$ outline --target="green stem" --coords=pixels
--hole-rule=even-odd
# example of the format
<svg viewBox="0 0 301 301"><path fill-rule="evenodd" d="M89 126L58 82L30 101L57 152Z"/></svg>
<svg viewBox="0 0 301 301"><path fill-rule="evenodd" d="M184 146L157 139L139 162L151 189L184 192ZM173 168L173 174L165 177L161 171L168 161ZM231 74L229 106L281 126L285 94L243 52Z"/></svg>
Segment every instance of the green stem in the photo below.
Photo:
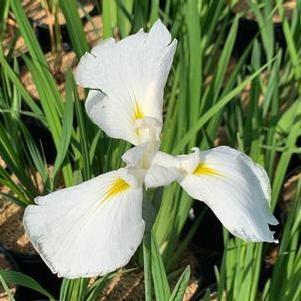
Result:
<svg viewBox="0 0 301 301"><path fill-rule="evenodd" d="M145 301L151 301L152 299L152 283L151 264L151 236L149 232L145 232L143 242L143 253L144 271L144 275L145 295Z"/></svg>

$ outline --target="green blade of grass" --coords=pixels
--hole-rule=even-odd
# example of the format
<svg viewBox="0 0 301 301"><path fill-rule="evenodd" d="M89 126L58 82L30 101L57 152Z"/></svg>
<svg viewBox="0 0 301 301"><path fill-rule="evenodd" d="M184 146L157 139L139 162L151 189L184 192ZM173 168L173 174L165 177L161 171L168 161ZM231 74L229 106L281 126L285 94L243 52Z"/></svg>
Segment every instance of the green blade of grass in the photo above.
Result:
<svg viewBox="0 0 301 301"><path fill-rule="evenodd" d="M145 301L151 301L152 299L152 270L151 245L151 235L150 233L146 233L144 234L143 243L143 256L144 276L145 298Z"/></svg>
<svg viewBox="0 0 301 301"><path fill-rule="evenodd" d="M53 106L53 96L52 91L50 86L46 84L46 80L42 73L40 68L31 60L25 56L23 58L29 70L32 75L38 91L43 109L50 131L52 134L56 146L58 146L60 137L61 127L59 116L57 110Z"/></svg>
<svg viewBox="0 0 301 301"><path fill-rule="evenodd" d="M36 37L27 17L26 16L20 0L10 0L11 7L16 18L18 22L20 31L25 41L29 51L33 59L34 60L38 62L42 65L47 66L47 64L43 53L40 45Z"/></svg>
<svg viewBox="0 0 301 301"><path fill-rule="evenodd" d="M15 299L12 294L9 288L2 275L2 270L0 270L0 282L2 285L6 294L10 301L15 301Z"/></svg>
<svg viewBox="0 0 301 301"><path fill-rule="evenodd" d="M84 32L82 22L78 13L78 8L77 1L75 0L67 0L69 1L60 0L59 3L60 7L61 7L63 12L66 19L66 23L68 31L71 41L73 47L76 53L78 60L87 50L88 52L89 48L87 41L86 36Z"/></svg>
<svg viewBox="0 0 301 301"><path fill-rule="evenodd" d="M22 35L28 48L30 55L34 63L35 67L39 73L40 80L43 82L42 87L47 88L52 98L52 106L57 107L59 115L61 115L63 109L61 96L57 88L57 85L53 77L50 72L44 55L38 41L32 28L21 4L20 0L10 0L11 6L16 18ZM37 88L40 88L40 85L36 85Z"/></svg>
<svg viewBox="0 0 301 301"><path fill-rule="evenodd" d="M190 266L187 266L185 269L177 282L175 287L170 297L169 301L182 301L184 297L188 284L190 278L191 270Z"/></svg>
<svg viewBox="0 0 301 301"><path fill-rule="evenodd" d="M82 107L82 104L78 97L77 92L78 91L74 90L75 104L75 111L76 117L79 127L80 144L82 157L83 165L83 180L87 180L91 178L91 170L89 153L88 146L88 142L86 134L87 130Z"/></svg>
<svg viewBox="0 0 301 301"><path fill-rule="evenodd" d="M116 26L117 12L117 8L116 1L114 0L104 0L102 1L103 15L102 13L103 21L103 39L113 36L114 30L114 26Z"/></svg>
<svg viewBox="0 0 301 301"><path fill-rule="evenodd" d="M131 28L131 23L133 19L132 16L133 4L133 0L126 0L120 1L122 0L117 0L118 9L117 14L118 25L120 32L122 38L125 37L130 34Z"/></svg>
<svg viewBox="0 0 301 301"><path fill-rule="evenodd" d="M246 79L240 84L230 92L221 99L213 106L201 117L200 117L175 147L173 153L175 154L179 153L184 150L185 146L191 141L196 134L210 119L211 118L228 103L238 94L243 90L245 86L263 71L271 62L269 62L269 63L263 66Z"/></svg>
<svg viewBox="0 0 301 301"><path fill-rule="evenodd" d="M66 157L71 138L73 127L73 123L74 101L74 97L73 92L75 88L74 83L72 72L70 69L67 73L66 88L66 99L64 112L63 123L63 127L62 129L60 143L54 165L53 175L54 179L65 158Z"/></svg>
<svg viewBox="0 0 301 301"><path fill-rule="evenodd" d="M1 2L0 9L0 38L2 39L5 29L6 24L6 20L9 10L9 0L4 0Z"/></svg>
<svg viewBox="0 0 301 301"><path fill-rule="evenodd" d="M42 294L48 298L52 301L55 301L55 298L47 291L35 280L28 276L22 273L13 271L1 270L0 271L1 275L3 278L7 283L11 283L29 288L38 292Z"/></svg>
<svg viewBox="0 0 301 301"><path fill-rule="evenodd" d="M85 297L85 301L94 301L98 300L101 293L105 288L110 281L116 274L117 273L109 273L105 275L96 280L88 290Z"/></svg>
<svg viewBox="0 0 301 301"><path fill-rule="evenodd" d="M159 248L157 244L154 232L152 230L151 235L151 258L152 262L151 266L153 282L154 284L154 288L156 299L157 300L167 301L170 297L170 289L169 285L168 280L164 266L163 260L161 256Z"/></svg>
<svg viewBox="0 0 301 301"><path fill-rule="evenodd" d="M29 107L38 118L43 122L45 122L44 115L40 108L39 107L32 98L26 90L20 81L19 77L18 76L9 65L5 59L3 55L1 49L0 51L0 63L3 68L5 71L6 75L7 75L18 90L18 91L22 96L25 101Z"/></svg>
<svg viewBox="0 0 301 301"><path fill-rule="evenodd" d="M62 301L68 301L72 300L81 301L86 301L85 298L86 295L88 290L88 286L89 278L68 279L65 278L62 283L60 292L60 296L59 300Z"/></svg>

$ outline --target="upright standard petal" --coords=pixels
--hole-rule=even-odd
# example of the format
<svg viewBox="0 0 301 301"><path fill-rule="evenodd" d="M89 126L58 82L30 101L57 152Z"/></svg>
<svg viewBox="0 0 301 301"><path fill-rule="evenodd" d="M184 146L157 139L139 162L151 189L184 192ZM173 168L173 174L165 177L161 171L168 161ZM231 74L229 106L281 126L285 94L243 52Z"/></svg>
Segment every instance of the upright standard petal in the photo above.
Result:
<svg viewBox="0 0 301 301"><path fill-rule="evenodd" d="M24 226L27 233L36 249L52 271L60 276L68 278L89 277L110 272L127 264L142 240L144 231L144 222L142 218L142 185L126 168L104 174L76 186L57 191L36 199L37 205L31 205L26 208L24 216Z"/></svg>
<svg viewBox="0 0 301 301"><path fill-rule="evenodd" d="M93 122L103 129L108 135L128 141L135 145L141 144L137 128L136 121L148 117L155 119L160 123L160 132L162 125L162 113L164 88L172 62L177 42L176 40L171 41L171 35L159 19L153 26L148 34L141 30L135 34L117 42L113 39L106 40L91 50L91 53L86 53L81 59L76 72L76 77L78 84L88 88L101 91L91 91L86 103L86 109Z"/></svg>
<svg viewBox="0 0 301 301"><path fill-rule="evenodd" d="M227 229L233 234L247 241L261 242L259 241L278 242L273 238L273 233L269 229L268 224L276 225L278 222L269 210L270 192L270 186L268 177L263 168L256 164L246 155L229 147L216 147L211 150L201 152L196 147L193 154L174 157L160 152L154 159L153 164L158 164L169 168L176 167L181 171L181 175L177 180L182 187L191 197L205 202L213 211Z"/></svg>

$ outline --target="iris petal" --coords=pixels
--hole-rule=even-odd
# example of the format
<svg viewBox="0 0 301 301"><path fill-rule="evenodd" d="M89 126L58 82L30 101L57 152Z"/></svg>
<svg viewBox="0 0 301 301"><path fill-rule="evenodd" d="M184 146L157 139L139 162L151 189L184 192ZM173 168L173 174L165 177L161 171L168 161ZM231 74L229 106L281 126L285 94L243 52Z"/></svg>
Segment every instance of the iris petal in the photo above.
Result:
<svg viewBox="0 0 301 301"><path fill-rule="evenodd" d="M76 77L77 81L81 86L93 89L89 94L86 104L87 112L93 122L106 132L111 137L125 140L137 146L142 143L139 139L139 132L135 126L135 121L147 117L155 119L162 125L162 113L164 88L171 66L177 43L176 39L172 41L171 36L167 29L159 19L153 26L148 34L142 30L122 40L117 42L113 38L101 43L83 56L80 61L76 71Z"/></svg>
<svg viewBox="0 0 301 301"><path fill-rule="evenodd" d="M110 172L73 187L66 188L36 199L37 205L31 205L26 208L24 216L25 229L35 248L53 272L68 278L89 277L110 272L125 265L130 259L141 242L144 231L144 222L142 218L142 186L135 187L130 177L123 177L128 172L124 169Z"/></svg>

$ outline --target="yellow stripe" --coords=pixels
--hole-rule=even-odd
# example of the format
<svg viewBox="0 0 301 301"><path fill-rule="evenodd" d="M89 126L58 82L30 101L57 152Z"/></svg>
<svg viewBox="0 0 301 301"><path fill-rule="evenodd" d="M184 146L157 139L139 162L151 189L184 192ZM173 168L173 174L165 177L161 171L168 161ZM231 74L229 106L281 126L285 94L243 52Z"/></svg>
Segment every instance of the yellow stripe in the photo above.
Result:
<svg viewBox="0 0 301 301"><path fill-rule="evenodd" d="M144 118L144 115L140 104L135 99L134 106L134 120L140 119Z"/></svg>
<svg viewBox="0 0 301 301"><path fill-rule="evenodd" d="M108 189L103 197L97 206L97 208L103 204L105 202L111 198L114 197L122 192L123 192L129 188L130 186L126 181L120 178L119 178L115 180Z"/></svg>
<svg viewBox="0 0 301 301"><path fill-rule="evenodd" d="M199 163L199 164L195 170L194 170L193 174L199 176L205 175L214 176L220 176L221 174L216 170L210 167L205 163Z"/></svg>

